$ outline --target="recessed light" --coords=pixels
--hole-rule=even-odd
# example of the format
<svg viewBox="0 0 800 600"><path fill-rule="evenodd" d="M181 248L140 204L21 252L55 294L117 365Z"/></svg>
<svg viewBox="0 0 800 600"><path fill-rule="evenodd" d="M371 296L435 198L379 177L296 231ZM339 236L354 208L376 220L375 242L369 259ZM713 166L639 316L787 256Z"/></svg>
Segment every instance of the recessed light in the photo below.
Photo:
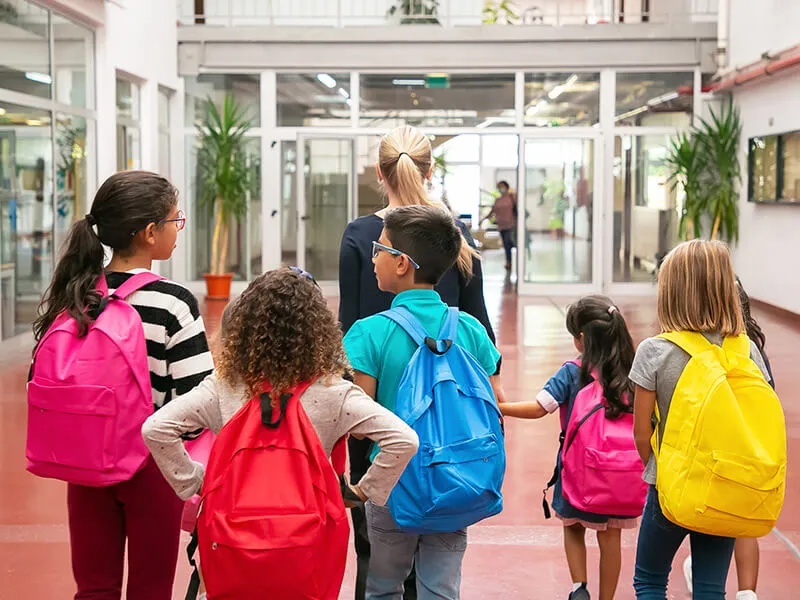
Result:
<svg viewBox="0 0 800 600"><path fill-rule="evenodd" d="M25 77L30 80L36 82L49 85L52 84L52 79L50 75L38 72L26 72Z"/></svg>
<svg viewBox="0 0 800 600"><path fill-rule="evenodd" d="M318 81L327 87L331 89L335 88L337 84L336 80L333 77L326 73L320 73L316 75Z"/></svg>

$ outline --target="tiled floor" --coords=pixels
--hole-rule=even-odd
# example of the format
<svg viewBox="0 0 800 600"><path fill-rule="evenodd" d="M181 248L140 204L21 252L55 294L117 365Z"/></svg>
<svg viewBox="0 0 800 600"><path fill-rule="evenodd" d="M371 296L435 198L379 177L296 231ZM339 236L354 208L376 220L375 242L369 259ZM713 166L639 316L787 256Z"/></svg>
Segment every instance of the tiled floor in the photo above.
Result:
<svg viewBox="0 0 800 600"><path fill-rule="evenodd" d="M464 600L509 599L554 600L566 598L569 582L558 524L544 519L541 510L541 491L552 470L557 443L557 419L551 418L536 422L507 421L508 473L505 488L505 510L501 515L471 529L462 587ZM0 600L63 600L73 593L66 529L65 484L35 478L24 471L26 358L22 358L0 371ZM532 398L551 373L574 352L563 326L563 308L570 298L517 298L500 280L487 283L487 303L504 357L504 382L510 398ZM800 343L800 324L772 313L757 312L768 337L768 348L786 413L789 432L790 469L785 510L778 526L784 537L800 546L800 470L793 465L800 455L800 384L794 360ZM761 599L768 600L800 597L795 590L800 589L800 556L774 534L762 541ZM654 300L649 298L618 300L637 341L654 332ZM632 600L631 579L636 534L624 535L624 565L618 600ZM182 554L174 598L183 598L189 570ZM215 328L223 306L207 304L204 308L210 330ZM669 599L689 599L681 577L675 576ZM340 598L352 598L352 560ZM589 552L592 587L596 584L596 546ZM735 589L731 580L731 598Z"/></svg>

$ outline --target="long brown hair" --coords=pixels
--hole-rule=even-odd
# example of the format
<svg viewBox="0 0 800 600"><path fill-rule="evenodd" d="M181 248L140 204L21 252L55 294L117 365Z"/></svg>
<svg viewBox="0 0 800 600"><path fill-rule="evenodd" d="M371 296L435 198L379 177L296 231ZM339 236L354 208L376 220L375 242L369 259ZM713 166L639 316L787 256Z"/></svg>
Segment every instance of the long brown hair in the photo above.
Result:
<svg viewBox="0 0 800 600"><path fill-rule="evenodd" d="M744 332L745 328L736 280L728 247L720 241L692 240L679 245L668 254L659 270L657 312L659 326L662 332L677 331L714 332L726 336L738 335Z"/></svg>
<svg viewBox="0 0 800 600"><path fill-rule="evenodd" d="M342 344L341 330L316 283L306 275L285 267L264 273L254 280L232 306L226 320L225 327L216 361L217 370L221 378L230 385L244 384L251 396L260 395L264 383L271 384L273 401L299 383L315 380L326 375L342 375L347 363Z"/></svg>
<svg viewBox="0 0 800 600"><path fill-rule="evenodd" d="M431 170L432 162L432 149L430 140L414 127L404 126L392 130L383 137L379 147L378 164L386 186L391 190L398 201L405 206L413 205L434 206L447 210L444 205L430 199L426 190L425 181ZM457 263L458 268L463 277L470 278L473 273L473 260L480 257L462 236L462 242Z"/></svg>
<svg viewBox="0 0 800 600"><path fill-rule="evenodd" d="M145 171L126 171L111 175L96 192L90 213L72 225L49 286L45 292L33 328L36 341L40 340L59 314L65 311L77 322L79 336L84 336L91 321L90 312L100 303L101 295L94 289L102 272L105 258L104 245L117 252L127 252L131 247L136 233L146 228L151 222L161 226L177 202L177 190L167 179L157 174Z"/></svg>

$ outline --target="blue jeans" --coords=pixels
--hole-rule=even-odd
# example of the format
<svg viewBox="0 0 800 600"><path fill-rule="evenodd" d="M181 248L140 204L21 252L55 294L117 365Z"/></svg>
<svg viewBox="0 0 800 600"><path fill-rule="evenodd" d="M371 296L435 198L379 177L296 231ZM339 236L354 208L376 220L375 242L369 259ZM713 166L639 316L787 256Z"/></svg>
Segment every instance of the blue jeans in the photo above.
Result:
<svg viewBox="0 0 800 600"><path fill-rule="evenodd" d="M366 587L366 600L402 600L405 581L414 565L416 570L417 586L417 596L419 600L458 600L460 596L461 568L467 544L467 533L465 529L452 533L419 535L406 533L399 529L387 508L367 502L366 509L368 532L371 549L369 568Z"/></svg>
<svg viewBox="0 0 800 600"><path fill-rule="evenodd" d="M501 239L502 243L505 253L506 263L510 265L512 261L512 250L514 246L514 229L505 229L500 231Z"/></svg>
<svg viewBox="0 0 800 600"><path fill-rule="evenodd" d="M656 488L652 485L649 490L639 533L634 579L634 586L637 600L666 600L668 578L675 555L686 536L690 538L692 558L693 588L693 600L724 600L726 581L736 540L694 532L672 523L663 514L660 507Z"/></svg>

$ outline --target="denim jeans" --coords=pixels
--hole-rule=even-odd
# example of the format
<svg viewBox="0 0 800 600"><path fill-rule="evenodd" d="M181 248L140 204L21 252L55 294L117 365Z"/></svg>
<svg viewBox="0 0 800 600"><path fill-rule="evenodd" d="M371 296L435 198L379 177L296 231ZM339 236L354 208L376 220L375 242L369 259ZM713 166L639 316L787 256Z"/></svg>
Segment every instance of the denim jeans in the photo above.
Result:
<svg viewBox="0 0 800 600"><path fill-rule="evenodd" d="M371 550L366 592L366 600L400 600L403 596L404 583L414 564L416 569L417 595L419 600L458 600L460 596L461 568L467 544L467 534L466 529L451 533L421 535L405 533L398 528L388 509L368 502L366 508L368 531Z"/></svg>
<svg viewBox="0 0 800 600"><path fill-rule="evenodd" d="M691 545L693 584L693 600L724 600L726 581L736 540L694 532L672 523L663 514L660 507L656 488L652 485L649 490L639 533L634 578L634 586L637 600L666 600L668 578L675 555L684 539L689 536Z"/></svg>
<svg viewBox="0 0 800 600"><path fill-rule="evenodd" d="M510 265L512 261L512 250L514 246L514 229L505 229L500 231L501 239L502 243L505 253L506 263Z"/></svg>

